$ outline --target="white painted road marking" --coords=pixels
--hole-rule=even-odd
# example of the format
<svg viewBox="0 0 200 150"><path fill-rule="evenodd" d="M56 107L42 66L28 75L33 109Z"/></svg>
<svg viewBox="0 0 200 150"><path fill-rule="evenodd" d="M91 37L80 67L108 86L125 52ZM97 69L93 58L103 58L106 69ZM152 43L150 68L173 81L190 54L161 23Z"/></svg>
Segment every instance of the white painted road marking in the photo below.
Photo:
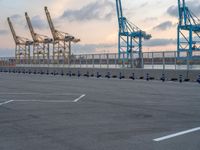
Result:
<svg viewBox="0 0 200 150"><path fill-rule="evenodd" d="M62 96L75 95L76 96L77 95L81 95L77 93L54 93L56 94L52 93L0 93L0 95L41 95L54 96Z"/></svg>
<svg viewBox="0 0 200 150"><path fill-rule="evenodd" d="M79 101L87 95L85 94L82 95L78 98L73 101L74 102L78 102Z"/></svg>
<svg viewBox="0 0 200 150"><path fill-rule="evenodd" d="M0 106L7 104L11 102L34 102L49 103L66 103L75 102L75 103L79 101L84 97L87 95L85 94L82 95L74 100L38 100L40 99L36 100L37 99L33 100L35 99L30 100L32 99L26 100L21 99L17 100L11 100L1 103L0 102ZM18 95L16 94L22 95L20 94L24 95L26 94L24 93L11 93L14 95ZM64 95L73 95L71 94L67 93L69 94L61 94ZM25 93L27 94L32 94L30 93ZM51 95L55 95L53 94L48 94ZM36 94L35 92L34 94ZM46 95L45 93L44 95ZM59 93L58 95L60 95ZM77 93L76 95L78 95Z"/></svg>
<svg viewBox="0 0 200 150"><path fill-rule="evenodd" d="M68 100L12 100L15 102L36 102L49 103L65 103L72 102L74 101Z"/></svg>
<svg viewBox="0 0 200 150"><path fill-rule="evenodd" d="M200 127L196 127L198 128L195 128L184 131L173 134L159 138L153 140L153 141L158 142L172 138L186 134L198 131L200 130Z"/></svg>
<svg viewBox="0 0 200 150"><path fill-rule="evenodd" d="M13 102L15 100L8 100L10 101L6 101L2 103L0 103L0 106Z"/></svg>

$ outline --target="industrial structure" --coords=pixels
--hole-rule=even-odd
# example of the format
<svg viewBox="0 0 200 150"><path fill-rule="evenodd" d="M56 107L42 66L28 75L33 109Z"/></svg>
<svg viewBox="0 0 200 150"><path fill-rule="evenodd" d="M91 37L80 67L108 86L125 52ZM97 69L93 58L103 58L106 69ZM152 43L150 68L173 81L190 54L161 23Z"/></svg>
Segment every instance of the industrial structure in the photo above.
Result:
<svg viewBox="0 0 200 150"><path fill-rule="evenodd" d="M29 29L33 40L33 63L38 63L40 62L41 64L40 60L42 60L45 64L49 63L50 57L50 45L53 41L52 39L46 36L38 34L39 33L35 33L34 29L31 22L30 17L29 17L27 12L26 11L25 15Z"/></svg>
<svg viewBox="0 0 200 150"><path fill-rule="evenodd" d="M199 51L200 53L200 20L186 5L185 0L178 0L179 19L179 21L177 29L177 45L178 55L178 59L184 59L193 60L197 58L200 58L195 56L195 53Z"/></svg>
<svg viewBox="0 0 200 150"><path fill-rule="evenodd" d="M76 38L68 33L62 32L56 29L54 25L49 11L47 7L44 8L47 19L51 32L53 38L52 39L47 36L36 33L32 24L30 18L26 12L25 15L26 19L33 41L29 40L29 39L17 36L12 24L10 18L8 18L8 22L16 45L15 52L15 59L17 64L63 64L61 65L67 64L69 65L74 64L87 65L91 62L95 67L95 64L107 64L108 67L110 63L111 64L118 65L124 67L131 67L144 68L144 64L148 62L149 64L160 63L164 64L163 67L167 63L171 64L174 63L177 65L184 63L184 66L187 61L187 69L190 64L198 64L200 60L200 20L187 6L185 0L178 0L179 22L177 28L177 50L170 55L165 56L165 52L158 56L157 54L155 59L152 51L151 55L148 54L147 56L142 52L143 40L149 40L152 36L139 28L128 20L123 13L122 4L122 0L116 0L116 6L118 21L119 30L118 33L118 54L95 55L95 54L83 56L81 55L72 56L71 47L72 43L80 42L80 39Z"/></svg>
<svg viewBox="0 0 200 150"><path fill-rule="evenodd" d="M54 63L60 63L58 62L63 61L63 63L70 63L71 49L71 42L76 43L80 41L80 39L78 39L71 35L67 33L66 33L56 30L53 23L49 12L47 7L45 7L45 11L49 25L53 38L53 59Z"/></svg>
<svg viewBox="0 0 200 150"><path fill-rule="evenodd" d="M133 57L133 53L137 53L139 56L139 58L141 58L142 52L142 40L144 39L149 40L151 37L151 35L143 31L135 25L129 21L128 20L126 17L124 17L123 13L121 0L116 0L116 4L118 21L119 26L118 41L118 49L119 59L121 59L122 55L126 54L126 58L131 58ZM133 65L134 64L130 65L133 66ZM122 57L124 58L124 56ZM124 61L124 59L122 60Z"/></svg>
<svg viewBox="0 0 200 150"><path fill-rule="evenodd" d="M31 45L34 43L32 41L28 39L23 37L17 36L12 23L9 17L7 19L11 32L13 36L13 38L15 42L15 56L16 62L17 64L21 63L25 63L29 64L30 63L31 51L30 53L31 49ZM21 62L24 61L26 62Z"/></svg>

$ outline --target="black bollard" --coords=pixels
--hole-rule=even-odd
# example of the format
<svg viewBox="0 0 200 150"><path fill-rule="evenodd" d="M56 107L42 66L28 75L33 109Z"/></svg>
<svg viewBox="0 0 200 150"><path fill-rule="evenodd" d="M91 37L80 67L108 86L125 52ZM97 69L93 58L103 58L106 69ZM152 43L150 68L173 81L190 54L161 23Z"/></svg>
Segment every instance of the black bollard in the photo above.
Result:
<svg viewBox="0 0 200 150"><path fill-rule="evenodd" d="M181 74L179 77L179 82L182 83L183 81L183 76Z"/></svg>
<svg viewBox="0 0 200 150"><path fill-rule="evenodd" d="M61 76L64 76L64 73L62 69Z"/></svg>
<svg viewBox="0 0 200 150"><path fill-rule="evenodd" d="M162 74L161 81L164 82L165 82L165 74Z"/></svg>
<svg viewBox="0 0 200 150"><path fill-rule="evenodd" d="M69 75L71 78L72 75L70 70L68 73L68 77Z"/></svg>
<svg viewBox="0 0 200 150"><path fill-rule="evenodd" d="M110 73L109 71L105 77L109 79L110 79Z"/></svg>
<svg viewBox="0 0 200 150"><path fill-rule="evenodd" d="M132 80L135 80L135 74L133 72L132 76Z"/></svg>
<svg viewBox="0 0 200 150"><path fill-rule="evenodd" d="M120 71L119 79L124 79L125 77L125 75L124 77Z"/></svg>
<svg viewBox="0 0 200 150"><path fill-rule="evenodd" d="M147 72L146 76L146 80L149 81L150 80L149 75Z"/></svg>
<svg viewBox="0 0 200 150"><path fill-rule="evenodd" d="M119 79L122 79L122 73L120 71Z"/></svg>
<svg viewBox="0 0 200 150"><path fill-rule="evenodd" d="M82 76L81 75L79 69L78 72L78 77Z"/></svg>
<svg viewBox="0 0 200 150"><path fill-rule="evenodd" d="M200 73L197 80L197 81L200 85Z"/></svg>

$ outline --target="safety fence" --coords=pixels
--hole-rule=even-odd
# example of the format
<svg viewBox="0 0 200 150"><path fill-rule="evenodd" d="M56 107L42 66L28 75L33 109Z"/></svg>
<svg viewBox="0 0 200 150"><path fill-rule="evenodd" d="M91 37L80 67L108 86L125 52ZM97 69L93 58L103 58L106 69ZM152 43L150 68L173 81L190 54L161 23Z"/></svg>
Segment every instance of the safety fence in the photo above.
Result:
<svg viewBox="0 0 200 150"><path fill-rule="evenodd" d="M66 67L77 68L133 68L156 69L166 69L183 70L181 69L188 70L200 70L200 58L198 55L197 59L193 60L186 59L178 59L177 56L177 52L173 51L165 52L143 52L141 58L139 58L137 53L133 54L131 59L126 53L125 53L120 56L116 53L98 54L87 54L73 55L69 57L71 58L66 59L58 58L60 59L55 61L51 56L49 59L45 59L41 58L33 59L32 57L28 59L21 59L19 60L14 58L8 57L0 58L0 66L8 66L15 67L13 66L34 67L61 67L68 68Z"/></svg>

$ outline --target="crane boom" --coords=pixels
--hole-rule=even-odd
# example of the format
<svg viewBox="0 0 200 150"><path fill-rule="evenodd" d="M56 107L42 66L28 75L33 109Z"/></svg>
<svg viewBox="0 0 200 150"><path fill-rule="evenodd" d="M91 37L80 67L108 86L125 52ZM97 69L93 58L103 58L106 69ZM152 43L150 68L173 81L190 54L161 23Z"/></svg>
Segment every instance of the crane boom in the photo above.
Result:
<svg viewBox="0 0 200 150"><path fill-rule="evenodd" d="M17 37L16 34L16 33L13 26L11 21L9 17L7 19L12 35L14 40L16 44L19 42Z"/></svg>
<svg viewBox="0 0 200 150"><path fill-rule="evenodd" d="M25 14L25 15L29 29L34 42L37 43L51 43L52 41L52 39L51 39L46 36L38 34L35 32L31 22L30 16L29 18L27 11Z"/></svg>
<svg viewBox="0 0 200 150"><path fill-rule="evenodd" d="M77 39L73 36L67 33L62 32L55 29L53 22L51 18L50 12L49 12L47 7L45 7L45 11L47 18L50 29L53 37L54 41L60 41L58 40L68 42L73 42L75 43L80 42L80 39Z"/></svg>
<svg viewBox="0 0 200 150"><path fill-rule="evenodd" d="M51 18L50 12L49 12L47 7L45 7L45 11L47 18L49 26L53 36L54 40L56 40L57 39L56 32L53 22Z"/></svg>
<svg viewBox="0 0 200 150"><path fill-rule="evenodd" d="M33 41L37 41L36 35L33 28L30 18L28 15L28 14L26 11L25 15L27 22L31 35L33 39Z"/></svg>
<svg viewBox="0 0 200 150"><path fill-rule="evenodd" d="M121 0L116 0L117 14L118 18L119 28L121 29L122 22L123 14L122 7Z"/></svg>

